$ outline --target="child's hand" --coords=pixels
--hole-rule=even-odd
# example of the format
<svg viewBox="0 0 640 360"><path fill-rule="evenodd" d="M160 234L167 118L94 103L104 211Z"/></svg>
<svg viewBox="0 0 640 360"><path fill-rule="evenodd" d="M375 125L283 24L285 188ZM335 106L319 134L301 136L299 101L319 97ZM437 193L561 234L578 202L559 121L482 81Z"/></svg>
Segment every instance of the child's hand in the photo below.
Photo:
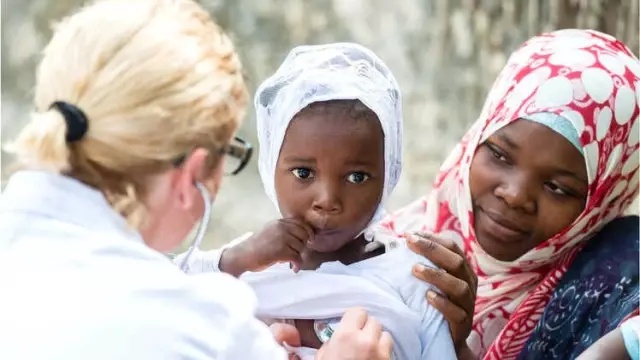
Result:
<svg viewBox="0 0 640 360"><path fill-rule="evenodd" d="M314 230L304 222L293 219L281 219L268 224L260 231L239 244L224 251L220 261L220 270L238 276L246 271L259 271L279 262L290 262L295 272L300 270L302 262L301 255L309 241L313 240Z"/></svg>

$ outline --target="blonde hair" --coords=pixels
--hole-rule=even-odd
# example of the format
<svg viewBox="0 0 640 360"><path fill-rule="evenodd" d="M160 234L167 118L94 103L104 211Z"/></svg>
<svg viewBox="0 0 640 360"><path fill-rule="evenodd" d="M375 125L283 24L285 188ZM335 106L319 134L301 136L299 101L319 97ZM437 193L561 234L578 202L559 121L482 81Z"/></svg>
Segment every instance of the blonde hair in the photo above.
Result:
<svg viewBox="0 0 640 360"><path fill-rule="evenodd" d="M144 177L168 168L175 159L197 147L216 150L229 141L244 115L247 95L239 59L231 41L211 19L207 12L192 0L104 0L85 7L56 25L53 37L44 50L44 56L38 68L35 95L36 112L7 150L14 154L20 168L46 170L69 175L102 191L116 211L126 217L132 226L141 227L147 212L141 200L145 191ZM80 141L69 143L65 140L67 127L61 112L49 108L54 101L65 101L81 109L88 119L88 131Z"/></svg>

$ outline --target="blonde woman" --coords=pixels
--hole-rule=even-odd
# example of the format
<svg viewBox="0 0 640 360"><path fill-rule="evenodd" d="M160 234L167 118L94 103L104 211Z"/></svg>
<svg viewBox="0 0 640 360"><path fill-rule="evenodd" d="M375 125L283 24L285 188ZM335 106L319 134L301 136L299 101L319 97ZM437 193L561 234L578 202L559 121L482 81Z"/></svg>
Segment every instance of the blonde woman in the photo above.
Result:
<svg viewBox="0 0 640 360"><path fill-rule="evenodd" d="M219 187L224 172L237 173L250 157L248 145L233 137L248 102L239 61L231 43L200 6L191 0L111 0L96 2L60 22L38 68L35 95L36 112L8 149L14 154L21 169L11 177L0 202L0 359L286 359L286 352L274 340L267 327L253 317L256 300L250 289L233 277L218 273L186 275L162 254L176 248L201 218L205 228L210 204ZM339 331L316 358L329 359L389 359L391 339L363 310L348 311ZM225 160L238 160L235 168L222 168Z"/></svg>

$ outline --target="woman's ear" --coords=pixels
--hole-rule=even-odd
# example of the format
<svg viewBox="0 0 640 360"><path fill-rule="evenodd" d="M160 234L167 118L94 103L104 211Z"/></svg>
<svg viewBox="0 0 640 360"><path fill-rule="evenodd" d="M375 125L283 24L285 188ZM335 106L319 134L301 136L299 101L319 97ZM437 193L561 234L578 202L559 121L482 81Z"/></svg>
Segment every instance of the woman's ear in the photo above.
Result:
<svg viewBox="0 0 640 360"><path fill-rule="evenodd" d="M207 160L210 154L206 149L198 148L191 152L185 159L177 170L175 182L180 207L186 210L192 209L195 206L201 206L201 197L199 192L195 185L197 181L201 183L203 178L209 170L207 168Z"/></svg>

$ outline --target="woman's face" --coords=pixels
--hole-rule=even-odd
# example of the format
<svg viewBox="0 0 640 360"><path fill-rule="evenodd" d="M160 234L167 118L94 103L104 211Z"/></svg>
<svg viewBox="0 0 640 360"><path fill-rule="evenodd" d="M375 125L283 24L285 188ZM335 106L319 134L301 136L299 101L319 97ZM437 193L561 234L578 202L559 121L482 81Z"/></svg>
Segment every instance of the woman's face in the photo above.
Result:
<svg viewBox="0 0 640 360"><path fill-rule="evenodd" d="M223 178L223 162L221 158L217 166L211 171L208 162L209 152L204 149L195 149L184 161L180 166L159 174L148 180L149 190L146 200L149 216L149 221L141 232L146 244L153 249L165 253L175 251L185 240L196 224L200 222L204 213L205 203L202 195L194 184L198 183L202 185L213 199L217 193Z"/></svg>
<svg viewBox="0 0 640 360"><path fill-rule="evenodd" d="M476 237L483 249L491 256L502 261L513 261L561 231L572 223L584 209L588 190L588 182L585 161L581 153L564 137L546 126L527 120L519 119L497 131L478 147L472 161L469 176Z"/></svg>
<svg viewBox="0 0 640 360"><path fill-rule="evenodd" d="M313 250L324 252L337 250L355 237L366 227L373 216L381 200L384 182L384 139L381 125L377 119L365 118L354 118L346 111L312 111L308 112L303 110L291 122L286 132L278 160L275 175L276 192L281 213L286 218L296 218L304 220L312 226L316 232L313 244Z"/></svg>

